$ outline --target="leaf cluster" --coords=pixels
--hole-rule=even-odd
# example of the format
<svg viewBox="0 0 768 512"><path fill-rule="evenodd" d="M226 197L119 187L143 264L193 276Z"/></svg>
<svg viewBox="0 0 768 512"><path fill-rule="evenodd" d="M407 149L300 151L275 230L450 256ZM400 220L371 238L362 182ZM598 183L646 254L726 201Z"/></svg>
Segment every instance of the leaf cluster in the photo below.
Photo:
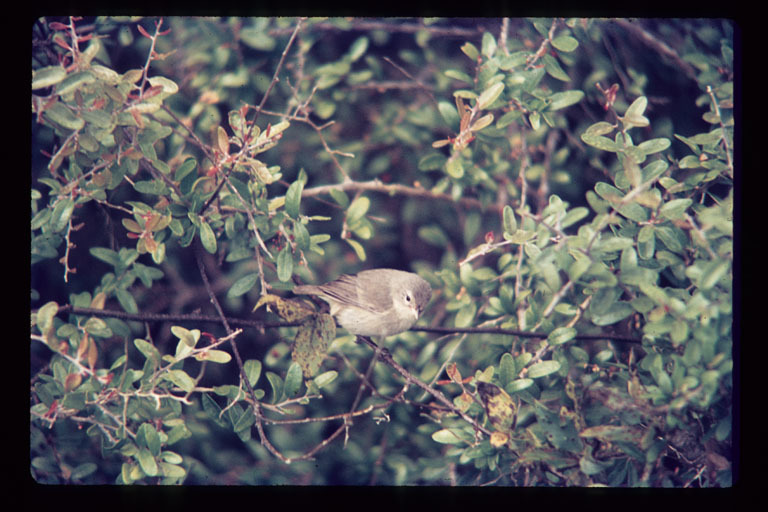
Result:
<svg viewBox="0 0 768 512"><path fill-rule="evenodd" d="M733 209L734 147L733 26L724 20L660 20L644 22L549 18L482 20L420 19L168 18L38 19L33 40L32 90L33 148L31 211L32 306L31 461L34 478L47 483L448 484L662 486L728 486L731 478ZM464 330L445 336L411 330L386 341L386 355L335 331L331 317L280 298L297 282L318 282L368 267L411 268L430 282L435 293L420 325ZM270 308L287 322L278 329L233 330L228 321L245 315L274 320ZM167 323L122 319L118 313L168 313ZM181 316L203 310L219 319L215 326ZM112 317L79 313L77 308L116 311ZM499 328L534 336L466 331Z"/></svg>

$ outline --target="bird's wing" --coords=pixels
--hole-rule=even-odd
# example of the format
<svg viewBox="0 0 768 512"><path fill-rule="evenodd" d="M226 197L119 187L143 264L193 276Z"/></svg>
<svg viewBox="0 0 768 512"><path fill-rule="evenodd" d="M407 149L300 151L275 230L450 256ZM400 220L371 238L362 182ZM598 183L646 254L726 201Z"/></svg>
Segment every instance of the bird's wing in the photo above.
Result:
<svg viewBox="0 0 768 512"><path fill-rule="evenodd" d="M337 301L340 305L351 306L372 311L376 311L370 305L371 303L360 296L356 282L356 277L344 274L337 279L328 283L318 286L321 291L329 297Z"/></svg>

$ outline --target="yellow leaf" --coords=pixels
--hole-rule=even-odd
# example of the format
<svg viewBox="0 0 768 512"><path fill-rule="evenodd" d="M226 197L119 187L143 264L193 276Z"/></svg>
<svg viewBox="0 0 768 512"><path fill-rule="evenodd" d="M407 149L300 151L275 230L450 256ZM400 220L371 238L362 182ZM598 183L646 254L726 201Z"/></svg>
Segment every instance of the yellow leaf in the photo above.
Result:
<svg viewBox="0 0 768 512"><path fill-rule="evenodd" d="M314 377L326 355L329 342L335 337L336 329L335 321L330 314L314 314L299 327L292 349L292 359L301 367L303 376L307 379Z"/></svg>
<svg viewBox="0 0 768 512"><path fill-rule="evenodd" d="M229 153L229 141L228 136L225 130L220 126L218 126L217 133L217 139L219 149L226 155L230 154Z"/></svg>
<svg viewBox="0 0 768 512"><path fill-rule="evenodd" d="M487 415L492 425L500 432L508 432L513 429L516 421L516 405L512 398L501 388L493 384L485 382L478 382L477 387L478 392L486 410Z"/></svg>
<svg viewBox="0 0 768 512"><path fill-rule="evenodd" d="M93 309L103 309L105 304L106 295L103 291L96 294L92 300L90 306Z"/></svg>
<svg viewBox="0 0 768 512"><path fill-rule="evenodd" d="M509 440L509 435L498 431L496 431L491 434L490 443L492 446L498 448L506 444Z"/></svg>
<svg viewBox="0 0 768 512"><path fill-rule="evenodd" d="M82 381L82 375L79 373L71 373L66 376L64 386L66 392L72 391L80 385Z"/></svg>
<svg viewBox="0 0 768 512"><path fill-rule="evenodd" d="M265 304L270 311L274 308L279 316L288 322L295 322L300 321L312 314L314 314L314 310L306 306L306 303L302 301L290 300L271 294L267 294L261 297L253 309L255 311Z"/></svg>

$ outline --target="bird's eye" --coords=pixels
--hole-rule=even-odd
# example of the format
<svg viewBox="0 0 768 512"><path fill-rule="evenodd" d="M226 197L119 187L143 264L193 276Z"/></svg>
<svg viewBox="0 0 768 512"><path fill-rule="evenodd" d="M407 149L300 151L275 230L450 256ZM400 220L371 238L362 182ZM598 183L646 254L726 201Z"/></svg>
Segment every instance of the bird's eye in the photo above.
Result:
<svg viewBox="0 0 768 512"><path fill-rule="evenodd" d="M410 294L406 293L404 298L407 303L409 303L411 302L411 298Z"/></svg>

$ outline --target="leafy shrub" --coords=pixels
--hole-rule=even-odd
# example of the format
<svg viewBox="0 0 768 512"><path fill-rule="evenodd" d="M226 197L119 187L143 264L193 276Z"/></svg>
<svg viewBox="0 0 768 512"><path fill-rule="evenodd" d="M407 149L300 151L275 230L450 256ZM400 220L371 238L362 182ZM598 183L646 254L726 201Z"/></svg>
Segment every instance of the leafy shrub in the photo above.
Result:
<svg viewBox="0 0 768 512"><path fill-rule="evenodd" d="M731 484L733 195L734 161L733 24L726 20L652 20L528 19L468 20L68 18L38 20L33 35L32 105L33 131L31 245L32 291L31 473L44 483L451 484L661 486L726 486ZM436 292L418 328L391 338L378 356L289 299L293 282L322 282L366 267L408 267L428 280Z"/></svg>

